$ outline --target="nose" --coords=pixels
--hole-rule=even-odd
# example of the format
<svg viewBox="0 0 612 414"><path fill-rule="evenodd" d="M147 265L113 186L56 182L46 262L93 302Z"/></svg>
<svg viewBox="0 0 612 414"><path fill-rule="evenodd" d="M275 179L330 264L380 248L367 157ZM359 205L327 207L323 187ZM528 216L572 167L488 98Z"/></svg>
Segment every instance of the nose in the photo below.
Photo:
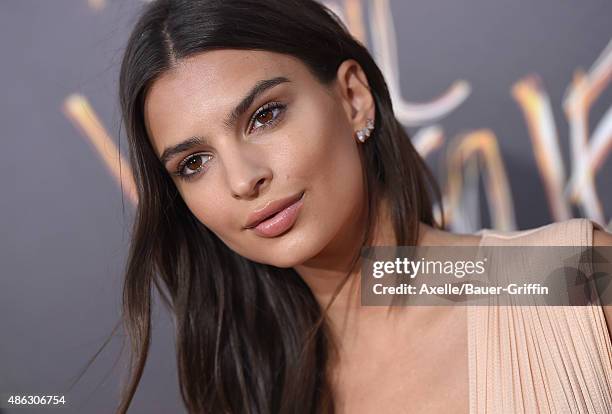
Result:
<svg viewBox="0 0 612 414"><path fill-rule="evenodd" d="M242 149L238 151L235 147L231 152L224 157L224 163L228 186L233 198L238 199L248 199L257 196L268 184L272 177L272 171L266 164L263 157L251 151L251 153Z"/></svg>

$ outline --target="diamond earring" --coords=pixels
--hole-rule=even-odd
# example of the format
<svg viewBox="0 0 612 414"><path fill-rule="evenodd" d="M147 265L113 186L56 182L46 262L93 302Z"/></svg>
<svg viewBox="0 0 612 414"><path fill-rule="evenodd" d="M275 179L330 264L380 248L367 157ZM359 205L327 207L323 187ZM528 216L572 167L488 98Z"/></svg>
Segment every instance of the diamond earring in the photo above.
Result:
<svg viewBox="0 0 612 414"><path fill-rule="evenodd" d="M366 139L370 137L371 133L374 129L374 121L371 119L367 119L366 122L366 127L363 128L357 131L356 136L357 134L357 138L361 143L365 142Z"/></svg>

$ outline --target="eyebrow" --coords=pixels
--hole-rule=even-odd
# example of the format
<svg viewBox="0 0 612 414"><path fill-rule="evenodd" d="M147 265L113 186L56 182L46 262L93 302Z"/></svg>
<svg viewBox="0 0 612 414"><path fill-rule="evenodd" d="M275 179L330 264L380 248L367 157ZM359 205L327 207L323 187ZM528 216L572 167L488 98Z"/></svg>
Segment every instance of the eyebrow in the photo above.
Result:
<svg viewBox="0 0 612 414"><path fill-rule="evenodd" d="M290 82L289 78L282 76L272 78L258 81L227 116L223 123L225 127L229 129L233 127L237 121L248 109L256 98L267 90L283 83ZM173 146L166 148L161 155L160 160L164 165L178 154L185 152L195 147L208 143L207 139L197 136L193 136Z"/></svg>

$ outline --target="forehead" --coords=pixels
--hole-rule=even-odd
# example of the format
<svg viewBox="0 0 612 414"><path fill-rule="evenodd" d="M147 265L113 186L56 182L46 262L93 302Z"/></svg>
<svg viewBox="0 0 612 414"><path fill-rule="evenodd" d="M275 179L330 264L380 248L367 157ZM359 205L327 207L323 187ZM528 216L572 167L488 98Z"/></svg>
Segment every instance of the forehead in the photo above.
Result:
<svg viewBox="0 0 612 414"><path fill-rule="evenodd" d="M210 115L221 121L220 117L227 113L258 81L284 75L295 85L315 80L301 61L289 55L265 51L241 50L215 50L201 53L182 60L172 69L166 72L154 81L146 96L144 107L145 122L153 144L158 154L161 145L189 136L195 126L193 120L211 120Z"/></svg>

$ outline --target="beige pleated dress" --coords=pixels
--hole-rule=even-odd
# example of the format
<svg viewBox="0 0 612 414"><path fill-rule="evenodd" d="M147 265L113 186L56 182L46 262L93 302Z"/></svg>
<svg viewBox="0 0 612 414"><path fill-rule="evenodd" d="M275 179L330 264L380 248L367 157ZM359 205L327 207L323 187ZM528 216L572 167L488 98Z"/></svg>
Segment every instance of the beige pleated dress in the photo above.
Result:
<svg viewBox="0 0 612 414"><path fill-rule="evenodd" d="M586 306L467 306L468 332L468 356L470 397L469 401L470 413L612 413L612 344L600 303ZM482 234L481 246L592 246L593 227L601 228L588 219L573 219L523 231L503 232L485 229L476 234Z"/></svg>

